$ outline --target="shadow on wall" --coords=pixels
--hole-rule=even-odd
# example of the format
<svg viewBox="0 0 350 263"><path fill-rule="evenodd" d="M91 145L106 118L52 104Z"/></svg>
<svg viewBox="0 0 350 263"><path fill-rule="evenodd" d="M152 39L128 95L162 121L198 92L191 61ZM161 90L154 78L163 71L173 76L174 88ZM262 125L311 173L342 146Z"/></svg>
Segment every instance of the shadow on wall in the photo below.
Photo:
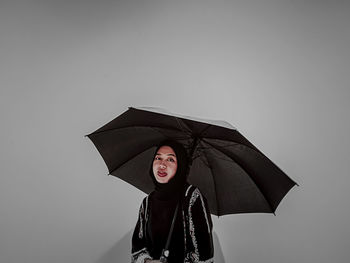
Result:
<svg viewBox="0 0 350 263"><path fill-rule="evenodd" d="M112 247L101 256L96 262L97 263L112 263L121 262L126 263L131 262L131 240L133 232L132 230L131 230ZM224 257L221 248L218 238L215 232L213 233L214 251L214 262L217 263L225 263Z"/></svg>

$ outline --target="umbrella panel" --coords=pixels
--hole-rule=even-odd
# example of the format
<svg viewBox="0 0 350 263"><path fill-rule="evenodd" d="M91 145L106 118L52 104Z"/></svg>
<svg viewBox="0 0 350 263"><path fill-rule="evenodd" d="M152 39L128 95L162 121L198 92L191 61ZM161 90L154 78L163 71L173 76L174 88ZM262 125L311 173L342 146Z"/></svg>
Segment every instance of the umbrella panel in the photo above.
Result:
<svg viewBox="0 0 350 263"><path fill-rule="evenodd" d="M202 152L201 156L194 161L189 175L189 182L199 187L208 199L208 203L211 213L219 216L227 214L240 213L265 212L272 212L270 207L265 198L256 185L242 168L236 163L220 152L214 149L208 149L204 152Z"/></svg>

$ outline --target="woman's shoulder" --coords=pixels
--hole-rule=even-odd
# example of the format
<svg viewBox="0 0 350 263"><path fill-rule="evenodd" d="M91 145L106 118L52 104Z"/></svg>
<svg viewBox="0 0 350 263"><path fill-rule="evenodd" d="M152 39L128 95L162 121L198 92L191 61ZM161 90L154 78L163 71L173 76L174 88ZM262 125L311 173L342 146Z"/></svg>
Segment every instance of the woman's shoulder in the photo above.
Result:
<svg viewBox="0 0 350 263"><path fill-rule="evenodd" d="M185 199L192 202L199 197L203 198L203 196L200 190L197 186L192 185L188 185L186 188L184 196Z"/></svg>
<svg viewBox="0 0 350 263"><path fill-rule="evenodd" d="M150 194L149 194L145 196L142 200L139 212L142 214L147 214L149 210L149 198Z"/></svg>
<svg viewBox="0 0 350 263"><path fill-rule="evenodd" d="M143 207L147 207L150 199L150 195L151 196L153 192L151 192L151 193L145 196L142 200L141 204Z"/></svg>
<svg viewBox="0 0 350 263"><path fill-rule="evenodd" d="M207 200L205 196L206 195L203 195L199 187L192 185L188 185L184 196L184 202L183 202L185 210L188 211L192 208L196 206L197 207L201 207L205 209L206 209L207 205Z"/></svg>
<svg viewBox="0 0 350 263"><path fill-rule="evenodd" d="M185 190L185 195L184 193L185 198L189 196L191 196L192 193L197 189L199 190L197 187L191 184L187 184L189 185L186 185Z"/></svg>

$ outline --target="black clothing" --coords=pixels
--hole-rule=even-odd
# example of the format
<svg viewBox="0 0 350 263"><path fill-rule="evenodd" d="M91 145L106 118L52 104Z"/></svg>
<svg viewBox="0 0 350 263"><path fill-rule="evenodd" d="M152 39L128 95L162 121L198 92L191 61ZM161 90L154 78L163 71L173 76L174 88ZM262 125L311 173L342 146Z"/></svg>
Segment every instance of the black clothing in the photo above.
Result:
<svg viewBox="0 0 350 263"><path fill-rule="evenodd" d="M213 263L212 221L205 197L200 193L199 188L189 185L181 199L181 203L176 221L172 238L169 249L170 253L168 260L169 263L205 263ZM140 208L138 220L132 238L132 263L144 263L144 259L159 259L161 250L164 248L167 236L169 231L174 209L173 205L166 201L162 204L157 202L156 207L160 209L165 209L167 214L166 219L158 216L157 211L153 210L154 201L153 192L150 195L144 198Z"/></svg>
<svg viewBox="0 0 350 263"><path fill-rule="evenodd" d="M151 194L149 198L150 217L148 223L146 227L147 231L146 236L151 241L150 250L150 254L154 258L160 258L162 250L164 249L168 236L177 203L178 203L178 198L174 198L169 200L160 200L156 198L155 194ZM183 254L183 228L181 215L178 211L174 227L170 245L171 252L169 258L169 262L183 262L184 257Z"/></svg>

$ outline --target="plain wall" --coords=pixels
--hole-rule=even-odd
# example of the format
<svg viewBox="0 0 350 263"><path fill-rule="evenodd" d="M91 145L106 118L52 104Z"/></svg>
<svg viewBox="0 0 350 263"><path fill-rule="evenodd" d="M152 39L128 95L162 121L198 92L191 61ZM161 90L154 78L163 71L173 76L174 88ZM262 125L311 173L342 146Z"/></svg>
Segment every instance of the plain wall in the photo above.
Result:
<svg viewBox="0 0 350 263"><path fill-rule="evenodd" d="M95 263L107 260L120 240L126 241L127 235L135 226L139 206L144 194L117 178L107 176L107 168L91 142L84 137L132 106L148 106L161 107L178 114L228 121L300 185L290 191L277 209L276 214L242 214L212 218L225 262L250 263L348 263L350 257L349 160L350 62L350 4L346 1L211 1L207 0L187 1L106 1L53 0L29 1L0 1L0 141L0 263ZM129 258L129 252L126 248L120 258Z"/></svg>

